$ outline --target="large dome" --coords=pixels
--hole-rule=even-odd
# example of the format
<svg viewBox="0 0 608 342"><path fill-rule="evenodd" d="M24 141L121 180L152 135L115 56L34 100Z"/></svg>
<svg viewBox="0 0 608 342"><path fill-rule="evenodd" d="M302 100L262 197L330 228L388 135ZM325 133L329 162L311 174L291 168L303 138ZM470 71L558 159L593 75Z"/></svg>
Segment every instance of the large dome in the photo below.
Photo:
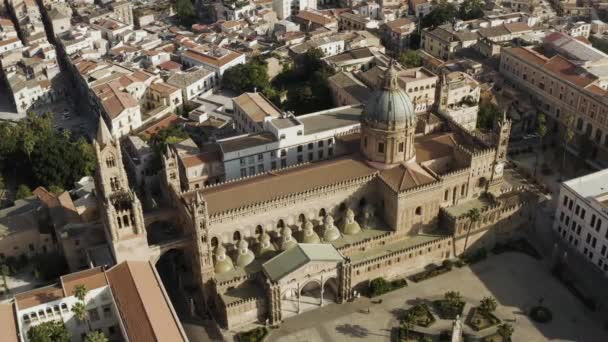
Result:
<svg viewBox="0 0 608 342"><path fill-rule="evenodd" d="M365 113L364 118L369 122L374 122L389 124L412 126L416 124L416 116L413 104L406 92L398 85L398 75L396 70L391 63L384 76L384 83L381 88L373 92L365 107Z"/></svg>

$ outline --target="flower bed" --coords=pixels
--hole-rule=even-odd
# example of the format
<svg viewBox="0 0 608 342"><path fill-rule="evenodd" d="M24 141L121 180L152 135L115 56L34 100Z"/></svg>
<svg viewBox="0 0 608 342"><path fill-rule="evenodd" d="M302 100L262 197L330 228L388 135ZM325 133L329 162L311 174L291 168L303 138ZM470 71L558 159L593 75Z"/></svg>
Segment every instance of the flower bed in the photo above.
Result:
<svg viewBox="0 0 608 342"><path fill-rule="evenodd" d="M499 319L491 313L486 311L479 308L472 308L473 312L469 321L468 324L473 330L478 331L494 326L500 323L500 319Z"/></svg>
<svg viewBox="0 0 608 342"><path fill-rule="evenodd" d="M410 316L413 324L424 327L428 327L432 325L436 321L434 317L426 304L417 304L406 312L406 320L408 316Z"/></svg>
<svg viewBox="0 0 608 342"><path fill-rule="evenodd" d="M443 299L441 300L437 300L433 302L434 305L439 312L439 316L443 319L447 319L451 320L456 319L456 316L461 315L465 304L462 300L457 303L453 303L447 300Z"/></svg>
<svg viewBox="0 0 608 342"><path fill-rule="evenodd" d="M375 297L403 287L407 286L407 281L404 279L399 279L391 281L390 282L381 277L374 279L370 282L370 297Z"/></svg>
<svg viewBox="0 0 608 342"><path fill-rule="evenodd" d="M440 267L432 264L423 271L415 274L409 277L413 282L418 282L449 272L452 268L452 264L450 260L445 260Z"/></svg>
<svg viewBox="0 0 608 342"><path fill-rule="evenodd" d="M259 342L264 341L268 334L267 328L263 327L258 327L256 328L246 332L244 332L237 334L237 340L240 342Z"/></svg>
<svg viewBox="0 0 608 342"><path fill-rule="evenodd" d="M552 315L551 311L547 308L543 306L536 306L531 309L530 314L530 318L536 322L541 323L546 323L551 321L552 319Z"/></svg>

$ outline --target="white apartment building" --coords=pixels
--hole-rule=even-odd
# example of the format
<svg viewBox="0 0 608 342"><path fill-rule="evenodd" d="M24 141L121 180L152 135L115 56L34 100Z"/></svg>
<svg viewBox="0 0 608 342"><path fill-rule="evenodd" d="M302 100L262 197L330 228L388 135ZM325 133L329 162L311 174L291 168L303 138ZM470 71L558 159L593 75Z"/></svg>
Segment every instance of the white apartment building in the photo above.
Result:
<svg viewBox="0 0 608 342"><path fill-rule="evenodd" d="M172 75L167 79L167 83L177 87L181 89L184 102L185 101L189 101L212 89L216 84L216 77L215 73L207 69L201 67L197 67L183 72L179 72Z"/></svg>
<svg viewBox="0 0 608 342"><path fill-rule="evenodd" d="M469 75L463 72L456 71L443 75L441 85L439 92L439 112L444 115L448 116L468 130L475 130L478 112L478 105L481 94L481 88L478 82Z"/></svg>
<svg viewBox="0 0 608 342"><path fill-rule="evenodd" d="M272 4L272 8L277 14L278 19L282 20L288 18L292 15L297 14L300 10L309 9L313 10L317 9L317 0L273 0Z"/></svg>
<svg viewBox="0 0 608 342"><path fill-rule="evenodd" d="M188 340L153 265L147 262L139 262L127 261L114 266L106 270L100 267L90 269L62 276L56 284L51 285L15 295L13 303L1 305L2 317L14 317L2 323L7 330L3 330L3 341L15 341L28 342L27 333L31 328L44 322L55 321L63 321L72 342L82 342L89 329L101 331L110 341L131 341L140 340L142 336L149 336L151 340L184 342ZM76 286L84 286L87 291L84 301L89 323L77 320L71 308L80 301L75 296ZM157 329L154 325L162 325L162 329ZM14 324L17 331L11 331Z"/></svg>
<svg viewBox="0 0 608 342"><path fill-rule="evenodd" d="M608 275L608 169L567 181L562 183L555 216L554 228L567 243L574 249L586 256L589 261L601 270L604 274Z"/></svg>
<svg viewBox="0 0 608 342"><path fill-rule="evenodd" d="M269 118L263 122L264 131L225 139L217 141L220 147L222 161L224 166L224 180L230 180L245 177L302 163L323 160L344 153L344 147L336 145L336 136L344 135L358 130L360 126L360 116L363 108L356 106L345 106L332 109L299 116L283 115L279 117Z"/></svg>

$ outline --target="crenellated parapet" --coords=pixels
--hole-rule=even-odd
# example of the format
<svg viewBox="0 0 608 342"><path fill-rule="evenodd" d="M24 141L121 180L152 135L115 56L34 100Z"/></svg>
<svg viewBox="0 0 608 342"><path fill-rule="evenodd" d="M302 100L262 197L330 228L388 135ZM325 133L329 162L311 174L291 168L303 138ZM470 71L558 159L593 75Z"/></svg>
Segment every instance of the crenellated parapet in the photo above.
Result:
<svg viewBox="0 0 608 342"><path fill-rule="evenodd" d="M397 257L403 257L410 254L410 253L417 254L422 251L422 252L431 250L431 251L443 245L444 247L450 245L452 240L452 236L446 236L444 237L439 237L434 240L425 242L415 245L396 250L390 252L377 257L373 257L357 262L352 262L352 268L358 268L365 267L377 264L383 262L391 260Z"/></svg>
<svg viewBox="0 0 608 342"><path fill-rule="evenodd" d="M352 187L357 187L371 181L378 173L373 174L329 185L307 190L308 191L281 196L267 201L263 201L253 204L209 215L209 219L211 223L241 216L247 214L263 213L271 209L275 209L284 207L288 205L296 205L302 201L317 197L325 197L330 194Z"/></svg>

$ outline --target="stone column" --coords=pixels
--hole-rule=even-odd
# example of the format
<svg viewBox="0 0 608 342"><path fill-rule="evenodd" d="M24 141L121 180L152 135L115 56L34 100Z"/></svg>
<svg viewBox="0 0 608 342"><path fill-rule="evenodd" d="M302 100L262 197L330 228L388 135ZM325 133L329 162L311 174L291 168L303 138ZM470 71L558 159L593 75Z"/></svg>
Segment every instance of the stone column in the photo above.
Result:
<svg viewBox="0 0 608 342"><path fill-rule="evenodd" d="M353 295L351 287L351 279L352 269L350 259L347 258L346 260L338 265L338 292L337 297L338 295L337 302L342 304L343 302L351 299Z"/></svg>
<svg viewBox="0 0 608 342"><path fill-rule="evenodd" d="M269 324L276 325L280 323L282 318L281 315L281 292L280 285L269 280L267 280L268 307L268 311L267 315Z"/></svg>

